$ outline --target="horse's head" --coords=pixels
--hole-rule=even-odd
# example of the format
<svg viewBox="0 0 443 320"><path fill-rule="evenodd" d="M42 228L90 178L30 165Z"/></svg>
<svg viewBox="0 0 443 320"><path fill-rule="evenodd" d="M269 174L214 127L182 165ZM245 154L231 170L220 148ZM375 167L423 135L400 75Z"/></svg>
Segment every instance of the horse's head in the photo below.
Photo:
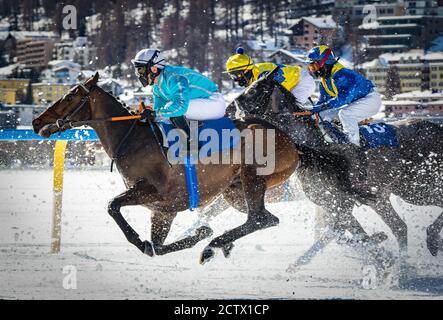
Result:
<svg viewBox="0 0 443 320"><path fill-rule="evenodd" d="M34 132L42 136L47 138L54 133L68 129L67 125L72 121L81 121L88 120L90 117L91 110L89 98L91 93L96 86L100 75L97 73L83 84L77 85L71 89L60 99L47 109L35 119L32 122Z"/></svg>
<svg viewBox="0 0 443 320"><path fill-rule="evenodd" d="M279 70L279 66L265 76L256 81L243 92L232 104L232 108L239 108L247 114L254 115L262 115L266 113L273 112L283 111L287 109L292 109L298 107L298 103L293 95L283 87L275 80L275 76Z"/></svg>

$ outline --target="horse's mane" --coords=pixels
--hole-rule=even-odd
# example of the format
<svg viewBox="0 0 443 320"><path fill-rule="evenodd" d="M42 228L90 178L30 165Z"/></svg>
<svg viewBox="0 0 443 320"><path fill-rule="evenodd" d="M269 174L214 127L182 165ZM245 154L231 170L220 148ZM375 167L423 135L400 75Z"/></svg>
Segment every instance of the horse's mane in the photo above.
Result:
<svg viewBox="0 0 443 320"><path fill-rule="evenodd" d="M302 104L298 101L296 97L279 83L275 81L275 84L274 91L270 93L272 94L270 95L274 94L276 89L279 89L282 94L285 98L285 105L286 103L288 104L295 109L294 112L301 112L306 111L306 110L302 108Z"/></svg>
<svg viewBox="0 0 443 320"><path fill-rule="evenodd" d="M109 97L111 98L112 102L116 104L124 111L131 115L135 114L135 113L131 108L127 106L123 103L116 97L114 96L112 92L108 92L98 85L96 87L103 93Z"/></svg>

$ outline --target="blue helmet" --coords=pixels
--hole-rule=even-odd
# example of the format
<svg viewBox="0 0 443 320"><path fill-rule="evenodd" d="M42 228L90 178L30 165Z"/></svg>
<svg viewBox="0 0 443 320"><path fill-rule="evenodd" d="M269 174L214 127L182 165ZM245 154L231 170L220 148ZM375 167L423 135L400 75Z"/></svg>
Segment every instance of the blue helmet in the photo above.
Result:
<svg viewBox="0 0 443 320"><path fill-rule="evenodd" d="M310 64L315 63L321 64L318 66L321 67L325 64L329 64L330 65L334 64L337 60L334 54L330 48L328 46L324 45L320 45L311 49L308 53L306 63Z"/></svg>

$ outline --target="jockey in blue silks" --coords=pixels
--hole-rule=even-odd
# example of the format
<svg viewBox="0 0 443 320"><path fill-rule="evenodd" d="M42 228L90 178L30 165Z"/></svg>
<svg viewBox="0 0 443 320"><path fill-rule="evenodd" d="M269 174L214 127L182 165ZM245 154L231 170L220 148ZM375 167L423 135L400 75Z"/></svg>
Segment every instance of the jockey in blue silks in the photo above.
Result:
<svg viewBox="0 0 443 320"><path fill-rule="evenodd" d="M352 70L346 68L338 62L330 48L324 44L313 48L309 51L307 61L308 65L308 69L315 77L320 78L320 98L312 111L320 113L321 118L325 121L330 121L337 118L340 120L343 126L343 131L347 136L348 142L360 146L360 139L358 123L375 115L381 110L381 98L379 93L375 89L373 83L365 78L360 74Z"/></svg>
<svg viewBox="0 0 443 320"><path fill-rule="evenodd" d="M167 65L161 52L156 49L142 49L131 62L136 70L136 75L143 86L153 86L154 105L147 107L155 111L156 116L168 118L175 127L184 130L189 138L189 125L187 120L210 120L222 118L225 114L226 104L224 98L218 91L218 86L212 81L197 71L183 67Z"/></svg>
<svg viewBox="0 0 443 320"><path fill-rule="evenodd" d="M338 118L341 122L343 127L343 131L347 138L344 144L337 144L329 145L330 151L340 154L345 154L353 160L350 167L350 184L361 183L366 179L367 158L360 149L360 141L359 122L375 115L382 109L381 96L376 90L372 82L368 80L360 74L352 70L346 68L338 62L330 48L324 44L311 49L307 56L308 70L315 77L320 79L320 98L312 110L314 112L318 112L323 122L322 127L323 131L327 131L331 121Z"/></svg>

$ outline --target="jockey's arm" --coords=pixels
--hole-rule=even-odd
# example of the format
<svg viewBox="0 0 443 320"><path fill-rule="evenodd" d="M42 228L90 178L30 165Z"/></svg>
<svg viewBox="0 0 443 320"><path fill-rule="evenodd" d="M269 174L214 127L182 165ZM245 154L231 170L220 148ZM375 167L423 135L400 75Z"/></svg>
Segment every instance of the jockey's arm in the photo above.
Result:
<svg viewBox="0 0 443 320"><path fill-rule="evenodd" d="M168 101L163 98L159 95L154 92L154 109L156 112L156 113L160 112L160 110L164 108Z"/></svg>
<svg viewBox="0 0 443 320"><path fill-rule="evenodd" d="M329 96L328 96L326 92L320 84L319 92L320 90L320 95L319 99L316 103L315 106L317 106L321 105L327 101Z"/></svg>
<svg viewBox="0 0 443 320"><path fill-rule="evenodd" d="M183 115L187 112L189 104L189 84L187 78L183 76L177 75L173 75L168 81L169 91L171 92L170 101L166 103L163 107L158 110L157 115L160 116L169 118L174 117L178 117Z"/></svg>
<svg viewBox="0 0 443 320"><path fill-rule="evenodd" d="M339 108L343 106L348 104L354 100L355 94L358 89L358 85L356 82L355 78L352 73L349 73L342 69L341 71L340 69L341 75L335 78L334 81L337 91L338 95L336 97L324 102L327 102L329 108Z"/></svg>

